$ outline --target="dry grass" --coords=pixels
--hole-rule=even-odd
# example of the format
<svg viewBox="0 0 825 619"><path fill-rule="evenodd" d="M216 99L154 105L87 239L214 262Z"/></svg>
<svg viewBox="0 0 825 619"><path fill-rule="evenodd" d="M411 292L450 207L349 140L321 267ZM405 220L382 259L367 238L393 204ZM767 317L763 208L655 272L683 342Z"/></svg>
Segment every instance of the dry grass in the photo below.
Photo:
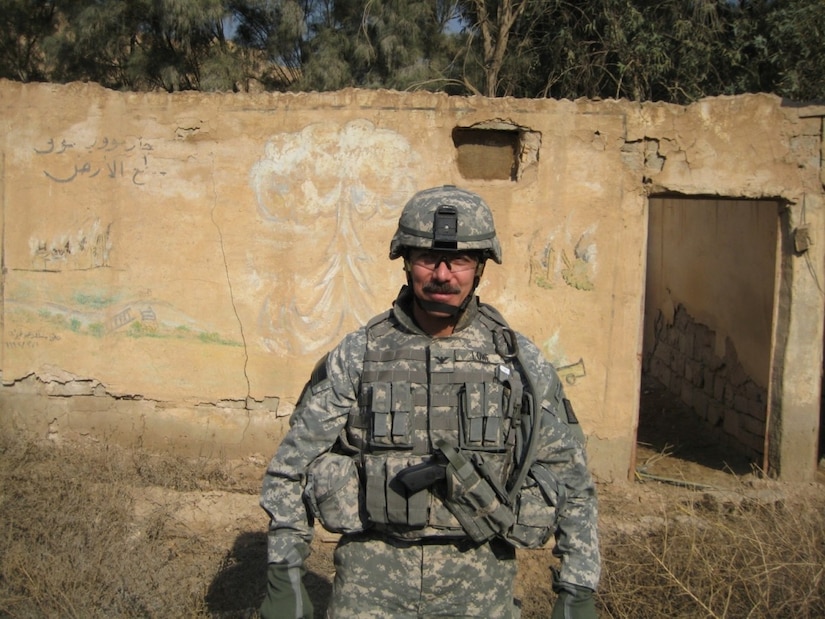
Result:
<svg viewBox="0 0 825 619"><path fill-rule="evenodd" d="M168 505L158 504L139 519L135 515L135 487L161 485L176 490L193 490L205 486L213 488L216 481L227 477L219 464L153 457L140 452L125 452L104 447L63 448L2 438L0 448L0 617L38 618L43 617L89 618L100 617L198 617L210 615L210 588L222 566L231 562L229 549L220 549L193 531L184 536L171 523ZM235 590L232 602L237 609L254 605L258 600L240 600ZM257 565L255 576L262 580L264 567Z"/></svg>
<svg viewBox="0 0 825 619"><path fill-rule="evenodd" d="M258 478L239 482L228 463L209 460L191 461L99 446L62 448L0 436L0 617L28 618L51 617L85 618L104 617L253 617L264 590L264 538L260 529L216 539L206 531L181 527L174 517L176 495L224 490L234 493L257 493ZM686 491L682 500L669 501L638 534L604 535L604 578L598 600L601 617L614 619L675 618L708 618L825 617L825 506L820 492L815 498L777 496L776 500L733 499ZM308 583L315 593L317 616L322 614L329 591L329 566L316 564L328 560L321 551L314 554ZM548 602L546 572L524 588ZM138 509L136 495L162 486L168 493L154 494L150 509ZM524 619L530 619L536 606L526 599Z"/></svg>
<svg viewBox="0 0 825 619"><path fill-rule="evenodd" d="M797 619L825 617L825 504L821 492L815 497L806 497L802 494L757 501L747 498L744 494L730 493L723 500L710 493L696 495L696 499L673 504L658 519L659 525L640 535L628 536L605 545L604 576L599 597L603 610L601 616L615 618L792 618Z"/></svg>

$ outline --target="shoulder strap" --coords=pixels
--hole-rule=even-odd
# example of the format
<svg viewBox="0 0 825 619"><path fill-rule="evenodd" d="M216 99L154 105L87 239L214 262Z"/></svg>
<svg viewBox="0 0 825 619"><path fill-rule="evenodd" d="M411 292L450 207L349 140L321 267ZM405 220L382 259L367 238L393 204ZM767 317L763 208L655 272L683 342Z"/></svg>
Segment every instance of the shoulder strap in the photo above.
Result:
<svg viewBox="0 0 825 619"><path fill-rule="evenodd" d="M488 304L479 302L478 307L480 315L490 319L500 327L509 328L509 325L506 320L496 308Z"/></svg>
<svg viewBox="0 0 825 619"><path fill-rule="evenodd" d="M511 360L516 359L519 354L517 335L509 326L507 322L499 312L490 305L479 303L479 311L478 316L481 321L491 332L496 350L504 359Z"/></svg>
<svg viewBox="0 0 825 619"><path fill-rule="evenodd" d="M375 316L367 322L366 327L368 333L372 328L385 321L389 318L391 314L391 310L387 310L382 313Z"/></svg>

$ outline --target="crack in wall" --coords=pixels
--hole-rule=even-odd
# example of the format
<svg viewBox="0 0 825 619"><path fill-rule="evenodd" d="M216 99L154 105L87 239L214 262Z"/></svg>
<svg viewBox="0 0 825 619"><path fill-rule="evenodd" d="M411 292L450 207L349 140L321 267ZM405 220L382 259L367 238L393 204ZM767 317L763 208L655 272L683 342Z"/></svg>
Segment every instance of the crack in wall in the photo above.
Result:
<svg viewBox="0 0 825 619"><path fill-rule="evenodd" d="M650 185L653 176L662 172L667 161L667 156L662 153L660 147L660 139L656 138L645 137L639 140L625 141L621 148L622 158L627 168L641 173L642 185Z"/></svg>
<svg viewBox="0 0 825 619"><path fill-rule="evenodd" d="M250 415L249 403L251 399L251 383L248 373L249 355L248 346L245 335L243 322L237 309L231 277L225 249L223 233L218 223L215 218L215 209L217 208L218 196L214 181L215 177L214 160L211 161L212 172L211 176L213 197L212 206L210 210L210 218L217 231L219 239L221 253L229 294L230 300L235 317L237 321L244 352L243 374L246 385L246 394L244 410L247 410L247 424L243 432L244 438L251 422Z"/></svg>
<svg viewBox="0 0 825 619"><path fill-rule="evenodd" d="M132 446L172 448L179 452L195 456L202 455L204 449L211 450L218 445L223 455L267 451L272 440L283 432L283 424L291 413L291 406L280 406L280 398L267 397L260 401L252 399L225 399L184 403L148 398L140 394L113 393L96 379L82 379L56 368L48 368L40 373L32 372L20 378L3 380L0 394L0 427L24 430L56 443L81 437ZM243 419L237 413L241 411L247 411Z"/></svg>

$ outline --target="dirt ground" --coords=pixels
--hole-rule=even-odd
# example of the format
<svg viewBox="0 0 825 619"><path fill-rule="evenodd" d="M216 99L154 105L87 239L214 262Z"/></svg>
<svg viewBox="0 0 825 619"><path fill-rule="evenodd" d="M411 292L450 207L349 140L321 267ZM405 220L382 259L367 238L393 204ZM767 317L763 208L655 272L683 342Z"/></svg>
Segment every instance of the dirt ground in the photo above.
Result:
<svg viewBox="0 0 825 619"><path fill-rule="evenodd" d="M599 483L600 513L600 532L603 546L623 536L639 534L661 522L663 513L671 506L701 496L702 500L725 502L733 494L770 502L793 493L825 493L825 470L820 470L818 484L784 484L761 478L750 462L708 439L657 382L646 382L642 387L642 408L637 455L637 480L633 483ZM262 582L249 581L250 566L265 564L265 518L257 503L257 496L247 489L247 493L208 492L179 493L175 501L179 508L174 516L181 526L211 539L217 545L233 549L226 556L223 568L212 584L207 601L214 616L229 617L244 616L240 608L225 608L228 591L262 587ZM517 596L522 602L522 617L548 617L554 599L549 586L549 567L556 564L549 550L520 552ZM332 553L336 537L319 529L308 564L306 583L314 600L317 618L323 616L333 579ZM240 464L235 473L245 480L241 487L255 488L266 462L253 460ZM153 504L170 498L143 491L139 499L149 511ZM168 489L154 491L168 494Z"/></svg>

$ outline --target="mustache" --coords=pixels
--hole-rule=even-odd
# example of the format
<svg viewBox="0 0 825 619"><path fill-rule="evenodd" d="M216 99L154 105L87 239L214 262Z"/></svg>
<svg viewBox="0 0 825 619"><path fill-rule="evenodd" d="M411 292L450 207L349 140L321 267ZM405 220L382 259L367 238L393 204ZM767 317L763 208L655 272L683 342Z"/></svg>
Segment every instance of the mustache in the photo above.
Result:
<svg viewBox="0 0 825 619"><path fill-rule="evenodd" d="M422 288L423 292L430 294L457 294L461 292L460 288L453 286L448 283L428 283Z"/></svg>

